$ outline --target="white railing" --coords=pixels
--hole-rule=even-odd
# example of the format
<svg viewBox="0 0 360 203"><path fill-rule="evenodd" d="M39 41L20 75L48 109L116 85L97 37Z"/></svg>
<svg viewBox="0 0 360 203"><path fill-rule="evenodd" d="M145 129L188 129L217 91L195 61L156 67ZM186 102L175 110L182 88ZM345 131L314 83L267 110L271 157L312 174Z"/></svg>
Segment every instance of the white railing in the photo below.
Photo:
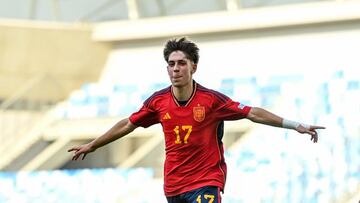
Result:
<svg viewBox="0 0 360 203"><path fill-rule="evenodd" d="M47 74L42 74L30 79L26 82L21 87L14 91L13 95L12 95L2 102L0 106L0 151L3 151L5 146L9 146L9 144L13 142L23 138L22 136L27 134L25 132L29 131L42 117L49 108L48 101L39 101L31 98L31 94L37 91L40 92L40 88L44 85L48 85L49 81L49 78ZM50 83L55 82L55 80L51 80Z"/></svg>

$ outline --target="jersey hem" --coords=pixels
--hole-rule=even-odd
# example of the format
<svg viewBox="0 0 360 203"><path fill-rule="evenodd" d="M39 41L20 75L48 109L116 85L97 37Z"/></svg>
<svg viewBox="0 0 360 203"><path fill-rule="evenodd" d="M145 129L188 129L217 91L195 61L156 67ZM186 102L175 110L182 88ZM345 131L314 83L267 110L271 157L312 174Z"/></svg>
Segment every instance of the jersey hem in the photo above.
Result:
<svg viewBox="0 0 360 203"><path fill-rule="evenodd" d="M165 190L165 196L168 197L176 196L193 190L208 186L212 186L219 187L221 191L223 191L224 185L217 182L209 182L211 183L201 184L197 184L190 187L186 187L183 189L181 189L176 191L170 192L166 192Z"/></svg>

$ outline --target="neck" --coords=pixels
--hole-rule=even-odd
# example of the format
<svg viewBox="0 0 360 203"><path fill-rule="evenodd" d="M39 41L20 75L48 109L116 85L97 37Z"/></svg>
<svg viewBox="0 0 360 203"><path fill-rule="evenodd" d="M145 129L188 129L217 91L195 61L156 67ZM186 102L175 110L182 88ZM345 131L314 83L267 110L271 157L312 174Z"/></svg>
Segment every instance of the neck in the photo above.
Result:
<svg viewBox="0 0 360 203"><path fill-rule="evenodd" d="M184 86L180 87L172 86L173 88L173 93L175 97L178 101L185 101L189 100L192 94L193 90L193 81L191 81L191 82Z"/></svg>

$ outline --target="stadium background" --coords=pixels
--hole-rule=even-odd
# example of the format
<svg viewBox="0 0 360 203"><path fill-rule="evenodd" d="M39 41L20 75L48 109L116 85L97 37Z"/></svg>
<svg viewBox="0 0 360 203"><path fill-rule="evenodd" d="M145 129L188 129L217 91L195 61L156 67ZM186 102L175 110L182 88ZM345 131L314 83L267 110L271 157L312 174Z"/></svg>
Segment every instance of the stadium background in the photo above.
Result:
<svg viewBox="0 0 360 203"><path fill-rule="evenodd" d="M224 203L249 202L305 202L358 202L360 198L360 15L360 0L273 0L269 1L259 0L88 0L0 0L0 202L160 202L165 202L162 189L162 167L164 156L163 136L159 125L144 129L138 129L130 135L90 154L84 161L72 162L70 154L65 151L71 146L87 142L103 133L117 121L139 108L143 100L156 90L169 85L162 53L163 45L166 39L178 36L188 36L200 46L200 59L198 72L194 76L199 83L222 92L234 99L252 106L261 106L289 119L326 126L326 130L320 131L318 144L311 143L309 137L300 135L292 131L253 124L247 121L227 122L224 139L229 172L224 197Z"/></svg>

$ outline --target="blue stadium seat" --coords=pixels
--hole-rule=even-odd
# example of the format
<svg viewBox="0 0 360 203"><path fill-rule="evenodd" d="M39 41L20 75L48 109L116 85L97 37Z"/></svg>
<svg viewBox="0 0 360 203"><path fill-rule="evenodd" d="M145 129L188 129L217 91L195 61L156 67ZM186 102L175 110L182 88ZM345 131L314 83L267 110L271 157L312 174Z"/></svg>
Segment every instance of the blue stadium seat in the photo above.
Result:
<svg viewBox="0 0 360 203"><path fill-rule="evenodd" d="M139 197L135 192L137 188L145 186L151 182L154 174L153 170L148 168L139 168L135 169L94 169L42 171L36 172L0 173L0 201L3 202L87 202L118 202L118 200L132 197L134 202L154 202L150 198L145 201L141 195ZM140 181L143 184L139 185Z"/></svg>

